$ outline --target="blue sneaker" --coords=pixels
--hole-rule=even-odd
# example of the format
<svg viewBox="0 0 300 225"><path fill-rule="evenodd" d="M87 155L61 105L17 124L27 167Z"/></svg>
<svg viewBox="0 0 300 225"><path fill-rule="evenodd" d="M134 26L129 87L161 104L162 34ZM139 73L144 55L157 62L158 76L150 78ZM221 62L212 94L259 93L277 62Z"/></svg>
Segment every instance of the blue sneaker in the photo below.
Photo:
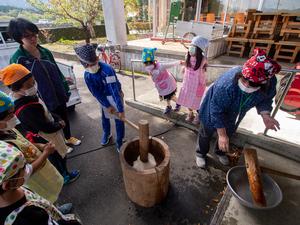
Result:
<svg viewBox="0 0 300 225"><path fill-rule="evenodd" d="M72 210L73 206L72 203L68 203L58 206L57 207L57 208L62 214L67 215L65 214L70 214Z"/></svg>
<svg viewBox="0 0 300 225"><path fill-rule="evenodd" d="M68 174L69 175L64 176L64 185L69 184L75 181L79 178L80 174L80 171L78 170L73 170L73 171Z"/></svg>
<svg viewBox="0 0 300 225"><path fill-rule="evenodd" d="M108 144L109 143L112 136L112 134L108 134L104 133L101 140L101 145L104 146Z"/></svg>
<svg viewBox="0 0 300 225"><path fill-rule="evenodd" d="M120 153L122 144L123 144L123 140L121 141L117 141L116 144L117 152Z"/></svg>
<svg viewBox="0 0 300 225"><path fill-rule="evenodd" d="M181 105L177 104L176 105L174 111L175 112L179 112L181 108Z"/></svg>
<svg viewBox="0 0 300 225"><path fill-rule="evenodd" d="M169 114L172 110L172 106L167 106L164 111L163 114Z"/></svg>

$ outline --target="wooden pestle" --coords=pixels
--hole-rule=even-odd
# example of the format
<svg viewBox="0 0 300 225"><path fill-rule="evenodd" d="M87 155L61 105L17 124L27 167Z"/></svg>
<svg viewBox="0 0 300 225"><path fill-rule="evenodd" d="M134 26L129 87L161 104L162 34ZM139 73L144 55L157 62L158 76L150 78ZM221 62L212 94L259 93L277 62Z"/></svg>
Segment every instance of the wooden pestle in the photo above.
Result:
<svg viewBox="0 0 300 225"><path fill-rule="evenodd" d="M255 204L262 207L266 206L266 200L263 192L263 188L261 176L261 170L259 166L258 161L257 153L255 149L245 149L244 152L246 168L248 177L251 194Z"/></svg>
<svg viewBox="0 0 300 225"><path fill-rule="evenodd" d="M140 160L145 163L146 162L148 162L148 158L149 144L149 124L147 120L140 120L138 126L139 124L139 144Z"/></svg>

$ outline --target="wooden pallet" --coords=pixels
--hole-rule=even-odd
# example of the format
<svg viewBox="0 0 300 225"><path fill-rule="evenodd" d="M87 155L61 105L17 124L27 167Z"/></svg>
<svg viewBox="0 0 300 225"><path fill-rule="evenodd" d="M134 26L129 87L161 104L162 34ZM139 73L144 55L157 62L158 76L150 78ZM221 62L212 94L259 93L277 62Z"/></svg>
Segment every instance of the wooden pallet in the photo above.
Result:
<svg viewBox="0 0 300 225"><path fill-rule="evenodd" d="M253 14L255 18L255 23L252 36L252 39L267 39L271 40L275 38L276 38L277 34L279 37L279 31L280 33L279 27L281 27L281 23L279 19L281 14L279 13L253 13Z"/></svg>
<svg viewBox="0 0 300 225"><path fill-rule="evenodd" d="M288 41L297 40L297 38L300 42L300 21L297 21L296 18L299 17L300 17L300 13L283 13L282 16L283 17L282 22L283 23L280 34L283 38L281 39L284 41Z"/></svg>
<svg viewBox="0 0 300 225"><path fill-rule="evenodd" d="M279 59L287 60L292 63L296 62L296 58L299 53L300 49L300 42L281 41L275 43L276 47L276 50L274 58L276 60L281 60Z"/></svg>
<svg viewBox="0 0 300 225"><path fill-rule="evenodd" d="M253 21L249 21L245 24L246 23L235 23L233 24L230 32L228 36L228 37L237 38L248 38L249 36L251 26L252 22Z"/></svg>
<svg viewBox="0 0 300 225"><path fill-rule="evenodd" d="M227 54L228 55L232 54L236 55L240 55L238 56L243 57L245 51L248 44L248 39L246 38L240 38L228 37L226 40L228 41Z"/></svg>
<svg viewBox="0 0 300 225"><path fill-rule="evenodd" d="M269 55L271 48L274 43L274 41L272 40L256 39L249 39L249 41L251 48L249 53L249 57L251 57L253 53L255 48L259 48L265 50L267 55Z"/></svg>

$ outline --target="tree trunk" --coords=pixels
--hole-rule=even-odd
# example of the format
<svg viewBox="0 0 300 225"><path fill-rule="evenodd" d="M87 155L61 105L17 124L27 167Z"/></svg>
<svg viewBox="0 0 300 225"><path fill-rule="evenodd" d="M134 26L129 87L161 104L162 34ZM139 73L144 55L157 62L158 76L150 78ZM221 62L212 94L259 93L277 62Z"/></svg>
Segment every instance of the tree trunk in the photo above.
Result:
<svg viewBox="0 0 300 225"><path fill-rule="evenodd" d="M87 26L89 30L90 36L91 38L95 38L96 36L94 28L92 23L88 22L87 25Z"/></svg>
<svg viewBox="0 0 300 225"><path fill-rule="evenodd" d="M85 34L85 40L86 44L89 44L90 42L90 38L91 38L89 29L87 25L82 25L82 28Z"/></svg>

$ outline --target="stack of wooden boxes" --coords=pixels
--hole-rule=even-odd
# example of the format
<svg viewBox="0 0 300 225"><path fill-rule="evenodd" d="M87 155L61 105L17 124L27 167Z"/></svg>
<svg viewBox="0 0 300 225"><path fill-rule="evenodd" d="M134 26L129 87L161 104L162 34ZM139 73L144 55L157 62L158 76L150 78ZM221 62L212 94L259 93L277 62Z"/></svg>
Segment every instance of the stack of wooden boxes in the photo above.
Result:
<svg viewBox="0 0 300 225"><path fill-rule="evenodd" d="M228 43L227 54L237 54L241 57L245 56L247 57L251 57L255 48L260 48L265 50L268 56L272 57L273 55L275 60L287 60L292 63L298 60L300 45L300 13L269 13L255 12L250 10L248 13L244 23L234 23L229 34L227 39Z"/></svg>
<svg viewBox="0 0 300 225"><path fill-rule="evenodd" d="M249 40L248 38L252 35L251 31L253 30L253 13L257 11L249 10L248 10L246 18L244 17L243 19L243 14L239 13L237 13L235 18L230 32L227 38L228 43L227 54L231 54L238 55L242 58L249 45Z"/></svg>
<svg viewBox="0 0 300 225"><path fill-rule="evenodd" d="M279 37L280 29L280 22L279 24L280 14L278 13L254 13L254 19L255 23L251 39L249 39L250 44L251 48L249 53L249 57L251 57L255 48L260 48L266 51L266 54L269 55L272 46Z"/></svg>
<svg viewBox="0 0 300 225"><path fill-rule="evenodd" d="M283 22L282 28L280 33L281 39L279 42L275 43L276 47L276 51L274 57L275 60L281 60L279 59L288 60L292 63L296 61L296 58L299 53L300 49L300 13L283 13L282 16L282 24Z"/></svg>

